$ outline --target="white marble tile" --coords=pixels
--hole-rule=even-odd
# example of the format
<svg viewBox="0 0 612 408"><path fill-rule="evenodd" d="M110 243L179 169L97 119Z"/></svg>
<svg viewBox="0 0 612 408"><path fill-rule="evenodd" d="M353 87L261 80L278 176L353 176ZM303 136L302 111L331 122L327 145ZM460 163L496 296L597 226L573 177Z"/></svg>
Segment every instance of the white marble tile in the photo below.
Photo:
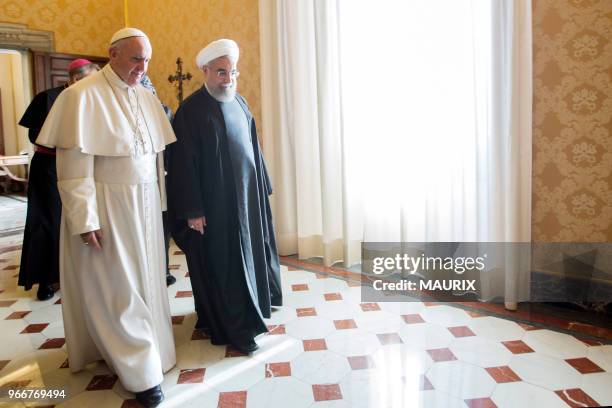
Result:
<svg viewBox="0 0 612 408"><path fill-rule="evenodd" d="M587 374L582 376L582 384L581 389L602 406L612 406L612 373L605 372L607 373L595 373Z"/></svg>
<svg viewBox="0 0 612 408"><path fill-rule="evenodd" d="M498 408L536 407L540 408L556 408L567 407L566 403L552 391L528 383L520 382L498 384L493 393L491 398Z"/></svg>
<svg viewBox="0 0 612 408"><path fill-rule="evenodd" d="M247 407L258 408L262 407L271 408L285 408L289 406L293 408L307 408L314 402L312 386L292 377L277 377L273 378L267 378L259 382L248 390L247 399Z"/></svg>
<svg viewBox="0 0 612 408"><path fill-rule="evenodd" d="M292 375L301 380L310 384L332 384L337 383L350 371L350 367L347 358L329 351L316 351L306 352L295 358L291 363Z"/></svg>
<svg viewBox="0 0 612 408"><path fill-rule="evenodd" d="M414 379L427 372L433 364L433 360L425 351L405 345L394 344L382 347L371 355L376 370L382 378L401 379L411 378Z"/></svg>
<svg viewBox="0 0 612 408"><path fill-rule="evenodd" d="M589 347L587 353L587 357L596 364L603 369L608 372L612 372L612 345L605 345L601 346L595 346Z"/></svg>
<svg viewBox="0 0 612 408"><path fill-rule="evenodd" d="M304 352L302 341L291 336L287 335L264 335L257 338L259 349L252 354L252 357L266 363L287 362L292 360Z"/></svg>
<svg viewBox="0 0 612 408"><path fill-rule="evenodd" d="M80 408L94 406L97 408L116 408L121 406L124 400L116 393L110 390L105 390L103 391L85 391L56 406L58 408Z"/></svg>
<svg viewBox="0 0 612 408"><path fill-rule="evenodd" d="M507 320L488 316L483 317L473 318L468 325L468 326L476 335L498 341L505 341L518 340L522 339L526 331L520 327L517 323Z"/></svg>
<svg viewBox="0 0 612 408"><path fill-rule="evenodd" d="M563 359L585 357L587 353L587 346L582 342L573 337L563 333L554 332L549 330L535 330L526 332L522 340L536 352L556 358Z"/></svg>
<svg viewBox="0 0 612 408"><path fill-rule="evenodd" d="M406 324L399 330L399 334L405 344L415 347L418 347L425 350L430 349L444 348L449 346L453 342L454 338L446 328L432 324Z"/></svg>
<svg viewBox="0 0 612 408"><path fill-rule="evenodd" d="M464 408L467 406L462 399L450 396L450 395L440 391L432 390L427 390L419 393L418 405L413 405L422 408Z"/></svg>
<svg viewBox="0 0 612 408"><path fill-rule="evenodd" d="M376 335L358 328L357 329L337 330L328 335L325 340L326 340L327 348L332 351L345 356L349 356L368 355L373 353L381 347L381 344Z"/></svg>
<svg viewBox="0 0 612 408"><path fill-rule="evenodd" d="M359 408L382 407L414 407L418 406L420 381L418 377L410 378L387 377L381 372L369 370L358 370L353 371L343 378L340 384L341 391L344 399L348 401L351 407Z"/></svg>
<svg viewBox="0 0 612 408"><path fill-rule="evenodd" d="M554 391L564 389L578 388L581 384L581 375L572 367L564 361L534 352L530 353L515 355L511 358L509 365L512 370L524 381Z"/></svg>
<svg viewBox="0 0 612 408"><path fill-rule="evenodd" d="M295 308L288 306L283 306L279 308L273 308L270 319L263 319L267 325L274 325L285 324L297 318L296 312Z"/></svg>
<svg viewBox="0 0 612 408"><path fill-rule="evenodd" d="M508 364L513 354L505 347L501 343L485 338L473 336L454 339L449 347L458 360L462 361L483 367L491 367L504 366Z"/></svg>
<svg viewBox="0 0 612 408"><path fill-rule="evenodd" d="M226 348L225 346L216 346L211 344L209 340L199 340L195 341L190 341L178 347L176 351L177 359L177 368L186 369L208 367L223 360L225 356Z"/></svg>
<svg viewBox="0 0 612 408"><path fill-rule="evenodd" d="M435 390L441 391L458 398L465 399L481 398L490 396L496 385L495 381L483 368L479 367L459 361L447 361L433 364L426 374L433 386Z"/></svg>
<svg viewBox="0 0 612 408"><path fill-rule="evenodd" d="M216 390L220 392L239 391L247 389L263 379L265 375L265 364L255 358L249 357L234 357L224 359L207 367L204 376L204 382Z"/></svg>
<svg viewBox="0 0 612 408"><path fill-rule="evenodd" d="M355 315L354 319L358 328L368 331L375 334L386 333L397 333L406 325L402 318L397 315L390 313L381 310L381 311L362 312Z"/></svg>
<svg viewBox="0 0 612 408"><path fill-rule="evenodd" d="M290 307L295 308L293 309L311 307L318 302L320 298L320 294L315 292L305 291L292 292L287 293L283 293L283 304Z"/></svg>
<svg viewBox="0 0 612 408"><path fill-rule="evenodd" d="M309 317L302 317L288 322L285 326L286 332L287 334L299 339L310 339L323 338L334 331L335 327L330 319L318 316L311 316Z"/></svg>
<svg viewBox="0 0 612 408"><path fill-rule="evenodd" d="M426 308L420 312L421 317L427 322L437 324L443 327L464 326L469 324L472 319L464 310L444 305L439 305L437 306L431 306Z"/></svg>
<svg viewBox="0 0 612 408"><path fill-rule="evenodd" d="M326 317L332 320L340 320L353 318L353 317L362 312L358 305L350 301L343 300L325 301L322 295L320 301L312 306L315 307L318 316Z"/></svg>

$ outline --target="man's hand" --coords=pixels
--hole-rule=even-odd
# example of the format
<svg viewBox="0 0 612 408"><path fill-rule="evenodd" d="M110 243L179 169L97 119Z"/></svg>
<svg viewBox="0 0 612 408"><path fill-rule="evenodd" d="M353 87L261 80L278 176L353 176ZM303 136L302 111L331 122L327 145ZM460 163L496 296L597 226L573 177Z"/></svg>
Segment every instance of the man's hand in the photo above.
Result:
<svg viewBox="0 0 612 408"><path fill-rule="evenodd" d="M103 234L100 228L99 230L92 231L85 233L81 234L81 238L82 238L84 245L89 246L98 250L102 250L102 242Z"/></svg>
<svg viewBox="0 0 612 408"><path fill-rule="evenodd" d="M206 221L205 217L200 217L198 218L189 218L187 222L190 229L191 229L195 230L199 232L203 235L204 233L204 228L206 225Z"/></svg>

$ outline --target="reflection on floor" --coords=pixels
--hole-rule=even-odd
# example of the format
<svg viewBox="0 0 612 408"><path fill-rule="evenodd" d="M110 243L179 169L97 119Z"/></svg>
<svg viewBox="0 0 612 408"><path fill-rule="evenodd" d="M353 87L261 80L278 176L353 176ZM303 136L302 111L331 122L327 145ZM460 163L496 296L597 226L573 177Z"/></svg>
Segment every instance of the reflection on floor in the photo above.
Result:
<svg viewBox="0 0 612 408"><path fill-rule="evenodd" d="M163 386L166 396L165 407L480 407L554 407L612 405L612 346L537 327L463 310L449 305L414 303L362 303L359 285L321 274L284 266L282 274L285 306L274 313L268 322L270 333L258 337L260 349L249 358L229 348L211 345L207 338L194 330L195 319L192 296L184 256L173 247L171 257L172 271L178 282L169 288L178 359L177 366L166 375ZM71 374L67 366L61 311L61 294L46 302L34 301L34 291L24 292L16 286L20 248L13 244L0 248L1 289L0 296L0 386L65 389L69 399L63 401L5 402L4 406L115 407L137 407L131 394L126 392L104 363L98 363L77 374Z"/></svg>

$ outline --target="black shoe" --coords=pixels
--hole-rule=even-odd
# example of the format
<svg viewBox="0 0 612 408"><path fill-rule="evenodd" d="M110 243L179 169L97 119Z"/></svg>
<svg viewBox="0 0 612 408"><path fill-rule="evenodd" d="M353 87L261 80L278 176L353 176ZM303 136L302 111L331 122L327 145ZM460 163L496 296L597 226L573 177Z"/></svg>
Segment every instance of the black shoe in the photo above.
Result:
<svg viewBox="0 0 612 408"><path fill-rule="evenodd" d="M166 275L166 280L167 286L169 286L175 283L176 283L176 279L172 274L168 273Z"/></svg>
<svg viewBox="0 0 612 408"><path fill-rule="evenodd" d="M142 405L146 408L150 408L155 407L161 403L164 399L164 395L161 388L161 384L154 387L144 391L135 393L136 400Z"/></svg>
<svg viewBox="0 0 612 408"><path fill-rule="evenodd" d="M250 339L250 340L244 343L232 343L232 346L237 350L241 352L246 354L250 354L258 349L259 347L255 341L253 340L255 339Z"/></svg>
<svg viewBox="0 0 612 408"><path fill-rule="evenodd" d="M51 299L54 295L55 291L53 289L51 285L44 285L40 284L38 289L37 292L37 296L38 300L43 301Z"/></svg>

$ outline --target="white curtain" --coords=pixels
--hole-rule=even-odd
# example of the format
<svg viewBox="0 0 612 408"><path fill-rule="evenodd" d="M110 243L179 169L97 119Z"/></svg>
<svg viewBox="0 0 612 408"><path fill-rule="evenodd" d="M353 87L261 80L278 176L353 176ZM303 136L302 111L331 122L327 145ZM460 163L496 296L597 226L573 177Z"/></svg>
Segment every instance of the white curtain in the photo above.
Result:
<svg viewBox="0 0 612 408"><path fill-rule="evenodd" d="M531 215L531 0L379 0L260 0L263 134L264 149L276 189L273 200L280 254L298 254L299 258L322 257L326 266L341 261L347 266L360 262L361 241L390 242L530 242ZM505 297L516 299L516 267L506 271Z"/></svg>

